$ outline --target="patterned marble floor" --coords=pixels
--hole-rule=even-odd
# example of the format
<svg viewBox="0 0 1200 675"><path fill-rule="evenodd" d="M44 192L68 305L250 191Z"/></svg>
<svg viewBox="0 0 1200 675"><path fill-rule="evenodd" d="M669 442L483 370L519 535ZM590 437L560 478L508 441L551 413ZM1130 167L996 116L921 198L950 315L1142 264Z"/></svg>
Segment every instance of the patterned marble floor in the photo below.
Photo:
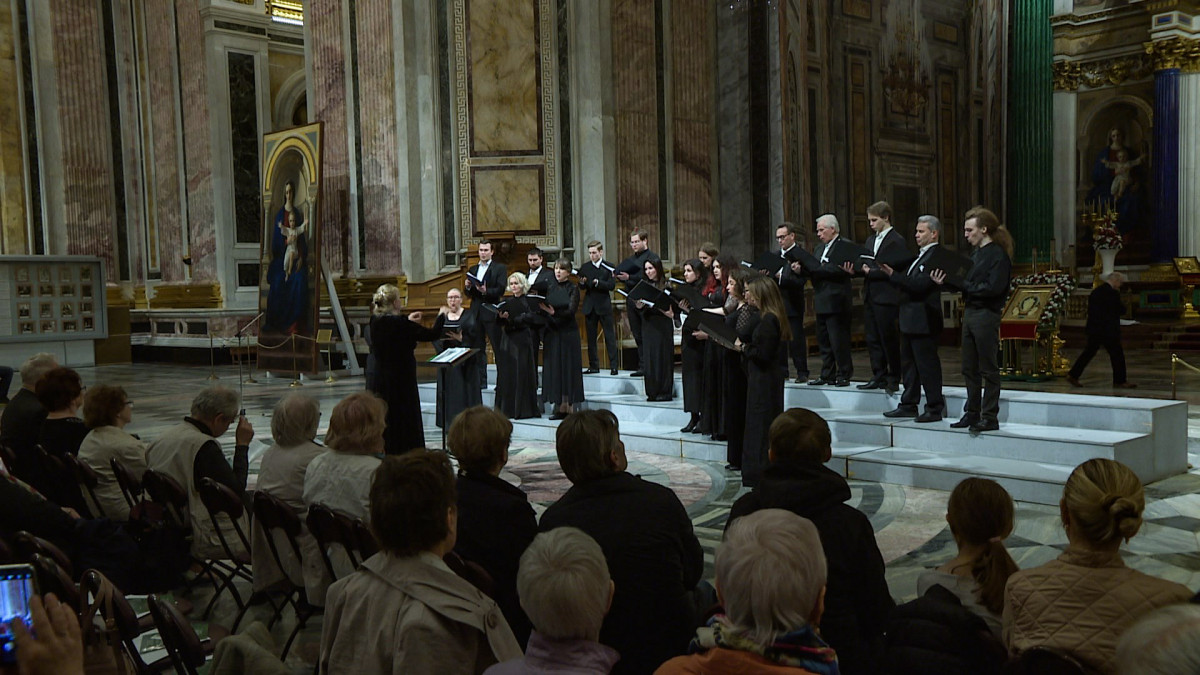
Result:
<svg viewBox="0 0 1200 675"><path fill-rule="evenodd" d="M952 557L954 547L944 520L948 492L861 481L851 481L852 503L870 518L887 566L888 583L897 603L914 598L916 577L922 571ZM1142 531L1123 551L1130 566L1200 589L1200 469L1147 486L1147 521ZM642 453L629 449L630 471L673 488L687 508L706 553L706 578L712 579L712 554L719 542L731 503L743 492L738 473L726 472L721 464ZM186 413L195 391L209 384L210 369L166 364L88 367L80 371L87 384L102 382L124 385L135 402L134 420L129 430L151 440ZM519 439L514 440L504 478L526 490L539 514L570 486L555 460L553 444ZM1016 532L1006 543L1020 567L1034 566L1055 557L1066 543L1055 507L1018 503ZM289 380L268 378L258 372L259 382L242 385L247 413L256 430L252 460L269 444L270 410L278 399L289 391ZM1169 398L1170 360L1158 352L1130 353L1131 380L1147 384L1135 394ZM361 378L344 377L331 384L318 380L305 380L299 390L320 400L325 424L336 401L364 386ZM1194 466L1200 462L1200 382L1200 376L1180 377L1180 397L1193 403L1189 416L1189 446ZM298 673L310 668L319 643L319 619L304 631L288 662ZM1085 380L1088 394L1106 393L1098 383L1108 379L1106 360L1097 360ZM216 368L219 384L239 388L239 370L234 366ZM1061 380L1037 385L1037 389L1067 392L1071 388ZM430 447L440 446L440 432L435 428L425 429ZM944 365L946 373L956 373L959 365L950 356ZM866 373L865 354L855 354L857 366ZM289 625L274 630L282 638ZM1012 388L1033 388L1027 384L1013 384ZM226 445L232 446L232 434L227 434Z"/></svg>

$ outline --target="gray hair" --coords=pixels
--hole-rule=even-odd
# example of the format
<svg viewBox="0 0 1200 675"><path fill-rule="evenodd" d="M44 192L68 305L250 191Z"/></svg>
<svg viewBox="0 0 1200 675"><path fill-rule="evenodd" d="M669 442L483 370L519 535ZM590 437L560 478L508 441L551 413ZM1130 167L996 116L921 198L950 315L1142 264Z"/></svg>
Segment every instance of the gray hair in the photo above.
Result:
<svg viewBox="0 0 1200 675"><path fill-rule="evenodd" d="M537 535L520 558L517 586L520 604L539 633L555 640L597 640L609 604L611 583L610 575L603 552L595 540L581 530L573 527L560 527Z"/></svg>
<svg viewBox="0 0 1200 675"><path fill-rule="evenodd" d="M530 289L530 285L526 276L526 275L520 272L516 272L509 275L506 281L510 282L515 279L521 288L523 293L527 293Z"/></svg>
<svg viewBox="0 0 1200 675"><path fill-rule="evenodd" d="M320 415L319 403L313 398L305 394L293 393L282 398L274 408L271 421L271 433L276 444L283 447L293 447L314 439L317 432Z"/></svg>
<svg viewBox="0 0 1200 675"><path fill-rule="evenodd" d="M239 409L239 398L237 393L230 388L219 385L213 385L200 391L192 401L190 414L192 418L199 420L211 420L220 415L224 415L229 418L237 418Z"/></svg>
<svg viewBox="0 0 1200 675"><path fill-rule="evenodd" d="M1124 283L1127 279L1126 275L1119 271L1114 271L1105 277L1105 281L1111 282L1112 281L1118 281Z"/></svg>
<svg viewBox="0 0 1200 675"><path fill-rule="evenodd" d="M1200 606L1193 604L1180 604L1157 609L1144 615L1123 633L1117 646L1116 657L1117 670L1124 675L1172 675L1176 673L1200 673Z"/></svg>
<svg viewBox="0 0 1200 675"><path fill-rule="evenodd" d="M923 215L917 218L917 223L925 223L929 230L933 232L940 232L941 226L939 219L932 215Z"/></svg>
<svg viewBox="0 0 1200 675"><path fill-rule="evenodd" d="M25 361L20 368L20 374L23 386L32 387L36 385L46 373L58 367L59 365L55 356L51 353L43 352L34 355Z"/></svg>
<svg viewBox="0 0 1200 675"><path fill-rule="evenodd" d="M823 214L816 219L817 226L819 226L823 223L838 233L840 233L840 225L835 215L831 214Z"/></svg>
<svg viewBox="0 0 1200 675"><path fill-rule="evenodd" d="M827 565L818 531L811 521L783 509L764 509L736 519L729 527L715 557L715 573L727 616L739 632L760 645L769 645L778 635L795 630L807 624L817 606L827 578Z"/></svg>

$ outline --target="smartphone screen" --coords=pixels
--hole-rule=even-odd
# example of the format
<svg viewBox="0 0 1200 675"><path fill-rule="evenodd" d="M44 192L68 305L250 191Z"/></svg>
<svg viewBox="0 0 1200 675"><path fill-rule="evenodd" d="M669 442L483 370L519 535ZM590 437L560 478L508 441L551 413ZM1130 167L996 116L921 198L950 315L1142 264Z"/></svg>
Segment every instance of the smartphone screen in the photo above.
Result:
<svg viewBox="0 0 1200 675"><path fill-rule="evenodd" d="M30 565L8 565L0 567L0 664L12 664L16 662L16 645L9 624L20 617L27 626L31 624L30 601L34 593L34 571Z"/></svg>

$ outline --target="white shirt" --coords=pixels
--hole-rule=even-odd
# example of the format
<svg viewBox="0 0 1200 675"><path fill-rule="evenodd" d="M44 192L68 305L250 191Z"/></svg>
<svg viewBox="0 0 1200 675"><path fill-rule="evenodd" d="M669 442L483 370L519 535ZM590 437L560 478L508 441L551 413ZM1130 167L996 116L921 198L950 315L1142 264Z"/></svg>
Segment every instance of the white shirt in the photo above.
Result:
<svg viewBox="0 0 1200 675"><path fill-rule="evenodd" d="M917 257L910 266L906 273L910 275L916 266L930 249L938 245L936 241L921 248Z"/></svg>
<svg viewBox="0 0 1200 675"><path fill-rule="evenodd" d="M875 238L873 248L873 255L877 255L880 246L882 241L887 234L894 228L890 225L883 229L882 231L878 232Z"/></svg>
<svg viewBox="0 0 1200 675"><path fill-rule="evenodd" d="M532 285L544 267L540 267L536 269L531 269L527 278L529 283Z"/></svg>
<svg viewBox="0 0 1200 675"><path fill-rule="evenodd" d="M821 257L820 262L823 263L829 263L829 253L832 247L837 240L840 236L840 234L836 236L826 244Z"/></svg>
<svg viewBox="0 0 1200 675"><path fill-rule="evenodd" d="M482 281L486 277L487 270L490 265L490 261L486 262L481 261L477 268L477 272L476 277Z"/></svg>

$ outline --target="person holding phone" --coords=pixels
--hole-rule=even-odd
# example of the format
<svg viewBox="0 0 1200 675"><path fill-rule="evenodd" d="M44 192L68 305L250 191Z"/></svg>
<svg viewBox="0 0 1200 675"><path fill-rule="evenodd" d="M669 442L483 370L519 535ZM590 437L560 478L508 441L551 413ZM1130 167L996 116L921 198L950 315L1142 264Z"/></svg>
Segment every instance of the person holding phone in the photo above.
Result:
<svg viewBox="0 0 1200 675"><path fill-rule="evenodd" d="M26 613L10 620L6 610L4 629L12 632L4 635L4 658L0 662L0 666L16 662L22 675L81 675L85 672L82 641L79 621L69 606L59 601L52 592L43 598L35 594L28 596L28 609ZM27 569L32 578L32 568L27 565L21 565ZM7 658L9 654L15 655L12 661Z"/></svg>

